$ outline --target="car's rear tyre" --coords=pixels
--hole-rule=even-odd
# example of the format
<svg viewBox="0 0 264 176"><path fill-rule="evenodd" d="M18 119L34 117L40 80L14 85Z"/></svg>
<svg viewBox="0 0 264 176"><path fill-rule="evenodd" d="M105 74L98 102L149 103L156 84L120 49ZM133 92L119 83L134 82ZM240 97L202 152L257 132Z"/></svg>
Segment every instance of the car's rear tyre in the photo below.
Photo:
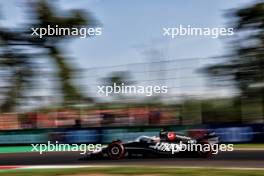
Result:
<svg viewBox="0 0 264 176"><path fill-rule="evenodd" d="M213 153L212 146L210 145L211 144L205 141L202 141L198 143L201 144L203 149L204 150L198 151L198 155L203 158L208 158L212 156L212 151Z"/></svg>
<svg viewBox="0 0 264 176"><path fill-rule="evenodd" d="M116 142L113 142L109 145L107 150L108 152L108 156L112 159L122 159L124 157L125 153L125 151L124 147L120 141Z"/></svg>

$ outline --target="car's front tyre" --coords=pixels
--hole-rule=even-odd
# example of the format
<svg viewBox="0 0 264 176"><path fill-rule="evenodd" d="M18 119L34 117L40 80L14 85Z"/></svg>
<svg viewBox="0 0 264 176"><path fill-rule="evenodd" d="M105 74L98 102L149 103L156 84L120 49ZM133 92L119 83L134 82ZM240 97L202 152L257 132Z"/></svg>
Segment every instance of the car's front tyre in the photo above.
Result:
<svg viewBox="0 0 264 176"><path fill-rule="evenodd" d="M108 146L107 150L108 156L112 159L122 159L124 157L125 153L125 149L122 143L120 142L122 141L115 141L117 142L113 142Z"/></svg>

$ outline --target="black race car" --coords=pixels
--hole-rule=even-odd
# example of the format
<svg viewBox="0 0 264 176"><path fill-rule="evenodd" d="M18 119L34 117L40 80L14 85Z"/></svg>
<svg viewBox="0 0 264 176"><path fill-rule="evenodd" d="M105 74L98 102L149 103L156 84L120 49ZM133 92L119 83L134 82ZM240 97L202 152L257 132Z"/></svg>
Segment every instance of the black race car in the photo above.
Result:
<svg viewBox="0 0 264 176"><path fill-rule="evenodd" d="M113 159L119 159L131 157L163 157L174 157L178 155L192 156L205 157L209 157L213 154L213 150L212 145L218 143L218 138L215 134L211 132L206 133L204 136L197 139L192 138L188 136L177 134L174 132L168 132L162 131L159 133L159 137L153 136L154 137L144 136L139 136L136 140L124 143L120 140L116 140L109 144L108 146L104 147L99 151L95 151L88 154L88 159L100 159L104 158ZM191 148L191 146L194 147L196 146L196 148Z"/></svg>

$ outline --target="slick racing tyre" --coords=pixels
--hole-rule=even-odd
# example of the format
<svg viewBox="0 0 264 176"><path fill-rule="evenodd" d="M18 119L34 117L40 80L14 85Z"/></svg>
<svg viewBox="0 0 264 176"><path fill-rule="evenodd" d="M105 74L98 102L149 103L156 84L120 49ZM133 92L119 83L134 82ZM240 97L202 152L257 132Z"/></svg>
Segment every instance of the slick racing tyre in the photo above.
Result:
<svg viewBox="0 0 264 176"><path fill-rule="evenodd" d="M125 151L124 147L120 141L116 142L113 142L109 145L107 150L108 152L108 156L112 159L122 159L124 157Z"/></svg>
<svg viewBox="0 0 264 176"><path fill-rule="evenodd" d="M201 142L198 143L201 144L202 148L202 150L198 151L198 155L203 158L207 158L212 156L212 151L213 153L212 148L212 146L210 145L211 144L205 141L201 141Z"/></svg>

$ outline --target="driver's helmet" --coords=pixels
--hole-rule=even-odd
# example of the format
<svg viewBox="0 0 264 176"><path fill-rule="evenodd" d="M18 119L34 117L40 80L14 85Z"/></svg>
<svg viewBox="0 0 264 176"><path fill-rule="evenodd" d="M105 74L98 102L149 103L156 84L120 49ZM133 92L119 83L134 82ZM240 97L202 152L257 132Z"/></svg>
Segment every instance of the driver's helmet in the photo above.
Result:
<svg viewBox="0 0 264 176"><path fill-rule="evenodd" d="M171 141L171 142L176 140L176 133L171 131L172 132L166 132L162 130L161 130L159 134L160 140L165 141Z"/></svg>

